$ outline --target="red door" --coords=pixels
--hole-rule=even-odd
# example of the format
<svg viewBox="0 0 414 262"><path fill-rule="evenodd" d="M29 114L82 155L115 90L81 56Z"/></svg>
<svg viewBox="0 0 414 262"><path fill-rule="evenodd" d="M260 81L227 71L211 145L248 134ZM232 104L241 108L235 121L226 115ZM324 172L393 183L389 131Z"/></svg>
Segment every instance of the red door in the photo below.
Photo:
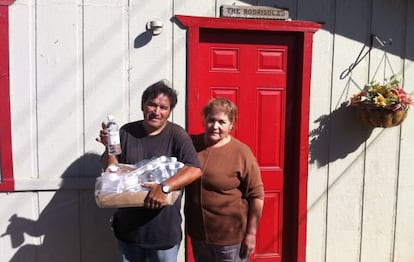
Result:
<svg viewBox="0 0 414 262"><path fill-rule="evenodd" d="M282 262L284 207L284 182L286 174L285 167L285 141L290 134L286 131L286 124L287 92L292 78L297 74L295 64L296 40L293 34L258 31L246 31L211 29L200 29L198 50L194 51L198 54L198 70L193 70L198 74L194 78L198 79L197 85L192 88L188 98L190 112L197 112L200 117L202 106L207 103L210 98L220 96L230 98L239 107L239 118L233 135L250 146L257 158L260 166L265 189L265 200L263 215L258 232L256 249L250 260L254 262L263 261ZM189 130L192 134L204 131L199 116L197 119L190 119ZM191 255L188 261L193 261Z"/></svg>

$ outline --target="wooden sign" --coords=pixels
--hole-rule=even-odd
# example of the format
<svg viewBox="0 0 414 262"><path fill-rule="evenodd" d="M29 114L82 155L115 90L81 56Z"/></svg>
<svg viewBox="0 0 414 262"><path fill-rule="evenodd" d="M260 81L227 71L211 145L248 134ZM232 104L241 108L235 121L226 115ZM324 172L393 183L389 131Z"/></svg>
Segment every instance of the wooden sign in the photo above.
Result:
<svg viewBox="0 0 414 262"><path fill-rule="evenodd" d="M272 19L285 20L289 19L289 14L288 10L270 7L260 6L249 6L227 5L221 5L221 17L243 18L266 19Z"/></svg>

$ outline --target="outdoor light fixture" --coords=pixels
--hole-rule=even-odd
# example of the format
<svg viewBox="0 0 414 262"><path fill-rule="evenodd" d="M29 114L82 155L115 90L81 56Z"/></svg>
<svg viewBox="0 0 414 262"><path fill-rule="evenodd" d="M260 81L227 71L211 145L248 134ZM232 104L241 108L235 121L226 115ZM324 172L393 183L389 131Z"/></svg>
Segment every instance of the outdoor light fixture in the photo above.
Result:
<svg viewBox="0 0 414 262"><path fill-rule="evenodd" d="M151 19L153 20L149 20L146 25L147 30L153 31L152 32L153 35L158 35L163 31L164 25L163 21L159 19Z"/></svg>

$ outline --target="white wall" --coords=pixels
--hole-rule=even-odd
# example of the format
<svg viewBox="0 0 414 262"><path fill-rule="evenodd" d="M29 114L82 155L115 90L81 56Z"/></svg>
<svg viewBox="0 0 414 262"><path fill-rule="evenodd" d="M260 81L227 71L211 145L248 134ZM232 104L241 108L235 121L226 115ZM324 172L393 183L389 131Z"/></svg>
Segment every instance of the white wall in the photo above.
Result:
<svg viewBox="0 0 414 262"><path fill-rule="evenodd" d="M308 207L307 261L413 261L414 253L408 249L414 238L414 226L408 222L414 215L409 199L413 197L408 188L413 184L412 164L409 157L412 153L412 136L408 135L413 128L413 120L411 115L400 127L365 129L355 120L355 112L341 106L352 94L357 93L364 84L373 79L380 81L394 73L401 72L405 77L405 87L409 92L414 90L412 83L414 57L410 47L413 42L412 24L413 4L409 1L313 1L312 6L322 6L319 11L306 5L306 0L298 3L298 17L324 22L324 29L316 33L314 40L314 53L312 82L311 111L310 160ZM371 34L375 34L388 43L382 48L374 40L374 48L354 69L351 74L341 80L340 76L357 58L362 49L364 54L368 49ZM388 45L390 37L393 44Z"/></svg>
<svg viewBox="0 0 414 262"><path fill-rule="evenodd" d="M314 35L313 65L311 95L309 180L308 185L307 261L312 262L405 262L414 260L411 244L414 240L414 209L412 189L414 185L412 154L414 150L414 119L410 112L406 121L399 127L369 130L364 128L357 122L353 112L340 105L373 77L379 80L395 71L404 73L406 90L414 91L414 52L411 47L414 43L414 2L405 0L389 1L339 1L319 0L310 2L302 0L290 1L190 1L68 0L17 0L10 8L10 78L13 158L16 193L0 193L0 257L6 261L114 261L118 255L115 242L108 224L113 210L98 208L94 202L93 185L95 177L100 174L99 155L103 149L95 140L101 123L108 113L113 113L121 124L141 118L140 103L141 91L150 84L162 78L170 79L179 93L179 101L172 117L173 122L185 125L186 61L186 32L170 20L176 14L218 17L221 4L249 4L288 7L293 19L323 22L323 28ZM392 38L392 44L380 48L376 46L354 69L350 75L341 80L341 73L354 62L364 45L369 45L371 33L385 39ZM147 21L154 18L162 19L165 25L164 31L158 36L152 36L144 29ZM184 261L182 247L180 257ZM389 62L384 63L385 54Z"/></svg>

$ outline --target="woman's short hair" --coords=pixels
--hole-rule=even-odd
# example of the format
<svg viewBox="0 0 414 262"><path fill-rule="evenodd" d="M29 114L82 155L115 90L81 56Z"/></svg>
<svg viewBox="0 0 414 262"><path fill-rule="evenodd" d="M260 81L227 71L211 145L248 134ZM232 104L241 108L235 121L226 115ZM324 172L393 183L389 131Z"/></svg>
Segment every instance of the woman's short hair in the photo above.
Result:
<svg viewBox="0 0 414 262"><path fill-rule="evenodd" d="M208 115L214 113L218 112L222 112L225 113L228 117L230 122L233 123L236 121L238 112L237 106L230 100L226 98L222 97L218 97L210 100L204 107L202 111L202 116L203 114L204 119L206 119Z"/></svg>
<svg viewBox="0 0 414 262"><path fill-rule="evenodd" d="M164 79L153 84L146 88L142 95L141 105L141 109L144 110L144 106L146 102L155 98L160 94L162 94L166 95L169 99L171 104L170 105L171 110L173 110L177 103L177 95L178 97L176 90L172 88L168 80Z"/></svg>

